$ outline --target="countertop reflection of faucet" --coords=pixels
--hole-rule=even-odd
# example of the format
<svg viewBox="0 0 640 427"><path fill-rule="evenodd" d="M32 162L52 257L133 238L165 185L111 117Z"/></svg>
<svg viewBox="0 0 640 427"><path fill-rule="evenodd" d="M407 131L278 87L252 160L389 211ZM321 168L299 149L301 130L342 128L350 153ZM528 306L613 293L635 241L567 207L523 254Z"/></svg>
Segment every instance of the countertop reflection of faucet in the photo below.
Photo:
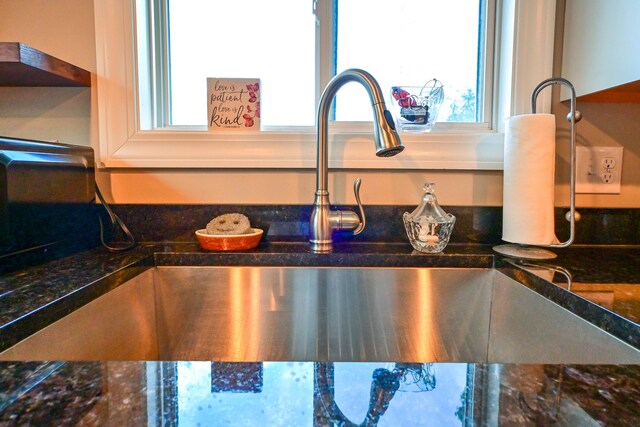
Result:
<svg viewBox="0 0 640 427"><path fill-rule="evenodd" d="M378 368L373 371L369 399L369 405L363 421L359 424L351 421L341 410L335 400L334 364L330 362L314 362L314 426L321 426L328 425L340 427L375 427L388 409L392 399L403 384L415 386L421 391L430 391L435 389L436 383L435 375L431 369L431 364L409 363L396 363L393 369Z"/></svg>
<svg viewBox="0 0 640 427"><path fill-rule="evenodd" d="M353 230L353 234L359 234L365 227L366 219L359 195L360 179L356 179L354 186L355 197L360 211L360 215L350 210L332 210L330 205L328 189L328 119L331 103L337 92L344 84L352 81L360 83L366 90L370 98L374 115L374 140L376 148L376 155L380 157L394 156L402 151L404 147L396 131L392 115L386 108L381 90L376 80L368 72L358 69L348 69L333 78L328 84L320 98L317 115L317 161L315 198L310 221L310 240L311 250L315 252L330 252L332 247L332 231Z"/></svg>

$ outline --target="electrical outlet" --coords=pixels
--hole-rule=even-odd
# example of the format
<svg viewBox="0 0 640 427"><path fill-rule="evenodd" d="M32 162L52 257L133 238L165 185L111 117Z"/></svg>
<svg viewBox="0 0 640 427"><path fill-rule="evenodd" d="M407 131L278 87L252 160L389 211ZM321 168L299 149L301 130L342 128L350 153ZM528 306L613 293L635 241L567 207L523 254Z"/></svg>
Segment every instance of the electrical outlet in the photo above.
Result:
<svg viewBox="0 0 640 427"><path fill-rule="evenodd" d="M616 161L615 163L615 158L611 157L604 157L602 161L602 166L607 169L612 169L614 166L615 168Z"/></svg>
<svg viewBox="0 0 640 427"><path fill-rule="evenodd" d="M611 172L604 172L606 173L602 173L601 178L602 183L606 184L610 184L611 183L614 181L614 174Z"/></svg>
<svg viewBox="0 0 640 427"><path fill-rule="evenodd" d="M594 147L578 146L576 149L576 193L600 193L619 194L621 185L623 148L621 147Z"/></svg>

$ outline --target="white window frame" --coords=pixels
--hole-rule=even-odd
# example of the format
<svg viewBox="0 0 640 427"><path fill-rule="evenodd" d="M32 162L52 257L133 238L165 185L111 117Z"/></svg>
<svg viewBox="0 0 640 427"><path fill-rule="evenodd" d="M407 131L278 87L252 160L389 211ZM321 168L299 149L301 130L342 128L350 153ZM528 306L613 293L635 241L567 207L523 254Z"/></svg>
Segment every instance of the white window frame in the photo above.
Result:
<svg viewBox="0 0 640 427"><path fill-rule="evenodd" d="M142 130L139 122L135 33L135 0L94 0L95 12L99 142L99 167L106 168L316 168L316 134L314 128L306 128L302 131L273 130L250 134L214 134L201 130L171 128L167 129ZM434 169L501 170L503 161L503 121L507 116L529 112L530 93L539 82L551 76L555 27L555 0L496 0L496 28L494 64L492 123L488 124L461 124L438 123L441 130L427 134L400 134L406 148L402 155L381 159L374 156L371 125L353 124L333 124L330 131L329 166L333 168L356 169ZM551 97L547 92L539 96L538 112L550 112ZM320 82L328 79L328 70L319 70Z"/></svg>

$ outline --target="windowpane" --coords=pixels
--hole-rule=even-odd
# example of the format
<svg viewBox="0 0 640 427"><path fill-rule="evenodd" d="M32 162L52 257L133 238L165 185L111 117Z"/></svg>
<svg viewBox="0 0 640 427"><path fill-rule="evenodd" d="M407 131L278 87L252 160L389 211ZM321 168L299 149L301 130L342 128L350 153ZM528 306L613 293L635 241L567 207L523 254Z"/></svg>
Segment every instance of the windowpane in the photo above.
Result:
<svg viewBox="0 0 640 427"><path fill-rule="evenodd" d="M261 121L263 126L314 126L316 105L316 77L316 23L309 0L168 0L168 50L169 62L168 85L170 104L169 125L206 126L206 77L261 78ZM444 84L445 100L439 112L438 121L469 122L483 121L483 105L478 105L479 99L483 99L484 70L478 65L483 63L484 22L486 18L483 14L485 0L333 0L335 4L336 34L334 60L337 72L350 68L361 68L370 72L378 80L389 103L396 102L390 98L390 86L421 86L435 77ZM350 84L338 92L335 120L370 121L372 117L366 92L356 84ZM319 58L328 62L333 58Z"/></svg>
<svg viewBox="0 0 640 427"><path fill-rule="evenodd" d="M338 2L337 55L337 72L354 67L367 70L377 79L386 97L387 102L392 102L390 95L390 86L421 86L434 77L444 84L445 98L438 117L438 121L476 121L476 101L478 73L483 71L478 69L479 31L481 0L344 0ZM336 104L336 120L371 120L371 108L364 108L369 104L366 92L356 85L350 84L338 93Z"/></svg>
<svg viewBox="0 0 640 427"><path fill-rule="evenodd" d="M313 126L315 122L315 23L310 1L290 0L214 0L169 0L169 44L170 68L171 125L207 125L206 77L231 78L261 78L261 121L264 126Z"/></svg>

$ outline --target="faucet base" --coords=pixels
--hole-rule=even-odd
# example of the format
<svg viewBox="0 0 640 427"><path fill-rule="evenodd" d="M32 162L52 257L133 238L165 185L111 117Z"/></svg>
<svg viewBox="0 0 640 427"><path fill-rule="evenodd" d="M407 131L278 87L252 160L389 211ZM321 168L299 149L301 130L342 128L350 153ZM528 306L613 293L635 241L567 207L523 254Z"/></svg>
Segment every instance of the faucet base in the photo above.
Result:
<svg viewBox="0 0 640 427"><path fill-rule="evenodd" d="M310 241L310 247L312 252L317 253L328 253L332 252L332 243L330 242L318 242Z"/></svg>

